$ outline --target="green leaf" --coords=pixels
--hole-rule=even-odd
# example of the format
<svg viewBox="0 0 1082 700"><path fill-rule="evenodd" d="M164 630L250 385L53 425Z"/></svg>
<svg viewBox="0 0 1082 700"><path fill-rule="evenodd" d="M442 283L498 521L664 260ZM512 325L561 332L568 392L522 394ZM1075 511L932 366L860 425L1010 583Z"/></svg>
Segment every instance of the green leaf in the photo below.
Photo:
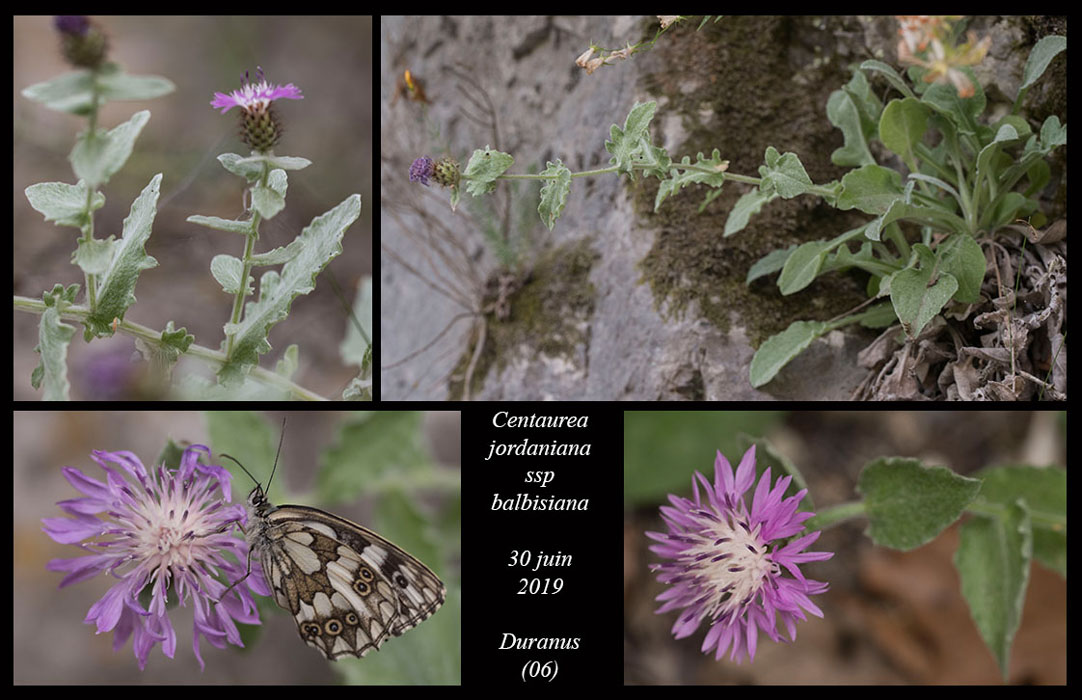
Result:
<svg viewBox="0 0 1082 700"><path fill-rule="evenodd" d="M239 291L243 272L243 263L240 259L228 254L218 254L212 260L210 268L213 276L219 283L226 294L234 295ZM254 291L251 286L254 278L248 276L248 287L245 292L245 297Z"/></svg>
<svg viewBox="0 0 1082 700"><path fill-rule="evenodd" d="M939 270L937 279L933 282L932 278L936 265L935 254L924 244L915 244L912 249L918 254L920 269L911 266L894 274L890 288L891 300L903 329L910 338L916 337L928 322L947 304L958 289L958 282L952 275Z"/></svg>
<svg viewBox="0 0 1082 700"><path fill-rule="evenodd" d="M986 106L986 98L982 86L967 66L955 70L961 70L967 75L974 87L974 95L967 98L960 97L952 83L934 83L927 88L920 100L945 116L963 133L975 135L978 129L977 119L983 112Z"/></svg>
<svg viewBox="0 0 1082 700"><path fill-rule="evenodd" d="M750 285L754 280L781 270L788 258L797 248L797 244L792 244L788 248L775 250L765 256L759 260L750 267L746 276L746 284Z"/></svg>
<svg viewBox="0 0 1082 700"><path fill-rule="evenodd" d="M90 187L95 189L109 180L126 162L132 151L135 140L150 118L150 111L145 110L135 113L130 120L107 132L98 129L92 136L88 131L80 135L69 157L76 175L87 182Z"/></svg>
<svg viewBox="0 0 1082 700"><path fill-rule="evenodd" d="M227 220L211 216L192 215L186 218L187 222L207 227L208 228L246 235L252 234L252 222L249 220Z"/></svg>
<svg viewBox="0 0 1082 700"><path fill-rule="evenodd" d="M175 330L174 323L171 319L160 335L160 339L163 345L175 351L178 355L186 352L195 339L194 335L187 332L185 326Z"/></svg>
<svg viewBox="0 0 1082 700"><path fill-rule="evenodd" d="M97 74L85 69L61 75L47 81L26 88L21 92L24 97L36 101L53 110L84 116L89 115L94 107L96 91L98 108L110 100L138 100L154 98L172 92L175 88L172 82L159 76L131 76L121 71L116 63L105 63ZM98 84L95 90L95 78Z"/></svg>
<svg viewBox="0 0 1082 700"><path fill-rule="evenodd" d="M87 341L94 336L109 336L113 334L111 326L114 318L124 319L125 311L136 301L134 290L140 271L157 266L157 261L145 253L144 246L150 235L155 216L162 175L156 174L132 204L129 215L123 222L122 239L112 242L113 252L109 268L98 278L96 307L87 318L84 336Z"/></svg>
<svg viewBox="0 0 1082 700"><path fill-rule="evenodd" d="M994 169L996 157L1000 154L1004 144L1008 145L1019 138L1017 130L1010 124L1003 124L997 131L992 141L982 148L978 156L976 165L978 178L984 178L989 182L995 182L995 174ZM1004 155L1004 160L1008 159Z"/></svg>
<svg viewBox="0 0 1082 700"><path fill-rule="evenodd" d="M614 124L610 130L610 140L605 143L606 150L612 154L611 163L618 166L622 172L633 173L634 156L643 154L644 145L649 145L648 129L656 109L656 101L652 101L644 103L637 103L633 106L626 119L623 129Z"/></svg>
<svg viewBox="0 0 1082 700"><path fill-rule="evenodd" d="M1049 152L1056 147L1067 143L1067 125L1061 125L1059 118L1055 115L1050 115L1042 125L1041 132L1041 145L1045 152Z"/></svg>
<svg viewBox="0 0 1082 700"><path fill-rule="evenodd" d="M764 194L760 189L753 189L740 197L733 207L726 222L723 235L727 237L744 229L749 222L752 215L759 213L763 205L778 197L778 193L770 194Z"/></svg>
<svg viewBox="0 0 1082 700"><path fill-rule="evenodd" d="M861 317L860 324L865 327L872 328L884 328L895 323L897 318L892 305L888 302L883 302L874 305L860 314Z"/></svg>
<svg viewBox="0 0 1082 700"><path fill-rule="evenodd" d="M258 361L258 356L272 349L266 337L272 327L287 316L293 299L314 289L316 277L331 260L342 252L341 242L346 230L360 215L361 204L360 195L354 194L329 211L317 217L301 232L299 239L304 242L302 252L283 266L281 273L269 270L260 279L259 300L246 303L243 321L236 324L228 323L225 327L226 336L235 336L232 352L226 364L219 371L218 376L222 383L238 383Z"/></svg>
<svg viewBox="0 0 1082 700"><path fill-rule="evenodd" d="M959 546L955 556L955 564L961 579L961 591L967 602L978 631L1000 666L1003 678L1007 678L1011 644L1020 623L1028 582L1033 543L1030 515L1024 500L1019 498L1005 509L999 517L974 516L961 526Z"/></svg>
<svg viewBox="0 0 1082 700"><path fill-rule="evenodd" d="M942 230L966 232L967 227L964 221L959 217L938 207L925 206L906 202L904 197L898 197L891 202L886 211L878 218L869 223L864 235L869 239L876 241L880 240L881 232L890 224L899 220L908 220L924 225L932 226Z"/></svg>
<svg viewBox="0 0 1082 700"><path fill-rule="evenodd" d="M105 100L124 101L153 99L171 93L175 90L175 85L168 79L158 76L135 76L119 71L103 73L99 79L99 84L101 96Z"/></svg>
<svg viewBox="0 0 1082 700"><path fill-rule="evenodd" d="M868 148L867 137L862 126L860 112L852 97L843 90L837 90L831 94L827 104L827 114L829 121L843 132L844 146L835 150L830 157L834 165L854 167L873 164L875 161Z"/></svg>
<svg viewBox="0 0 1082 700"><path fill-rule="evenodd" d="M828 251L834 246L828 241L811 241L800 245L788 258L785 263L778 280L778 287L783 295L790 295L807 287L817 276Z"/></svg>
<svg viewBox="0 0 1082 700"><path fill-rule="evenodd" d="M93 103L93 76L89 70L79 70L74 72L66 73L44 82L27 87L21 93L24 97L36 101L53 110L79 115L87 115Z"/></svg>
<svg viewBox="0 0 1082 700"><path fill-rule="evenodd" d="M978 474L983 480L980 496L981 501L1006 508L1020 498L1024 498L1031 517L1034 539L1034 556L1044 565L1066 577L1067 573L1067 481L1065 469L1054 467L1039 467L1022 465L996 467L983 470Z"/></svg>
<svg viewBox="0 0 1082 700"><path fill-rule="evenodd" d="M555 163L547 162L546 167L539 175L556 177L545 181L541 189L541 199L537 209L541 219L551 232L556 221L564 209L571 186L571 172L563 163L559 158Z"/></svg>
<svg viewBox="0 0 1082 700"><path fill-rule="evenodd" d="M759 172L763 179L760 185L760 190L765 194L775 192L783 198L789 199L805 193L814 185L796 154L789 152L782 155L772 146L768 146L764 157L765 165L758 168Z"/></svg>
<svg viewBox="0 0 1082 700"><path fill-rule="evenodd" d="M1019 91L1025 90L1039 80L1054 57L1067 48L1067 40L1064 36L1051 35L1043 38L1035 45L1031 51L1023 71L1023 79Z"/></svg>
<svg viewBox="0 0 1082 700"><path fill-rule="evenodd" d="M252 208L256 211L265 219L271 219L285 207L285 198L288 186L287 177L285 171L281 169L274 169L268 174L266 186L258 183L252 186Z"/></svg>
<svg viewBox="0 0 1082 700"><path fill-rule="evenodd" d="M60 315L64 307L74 302L78 289L78 285L72 285L65 289L61 284L56 284L52 291L42 294L47 307L39 322L39 342L34 351L40 354L39 365L32 371L31 384L36 389L45 386L43 399L48 401L59 400L69 400L70 384L67 377L66 357L68 348L76 328L62 322Z"/></svg>
<svg viewBox="0 0 1082 700"><path fill-rule="evenodd" d="M860 64L859 68L863 70L868 70L880 72L891 84L896 89L905 97L914 97L913 93L902 77L897 73L893 67L883 62L876 60L867 60Z"/></svg>
<svg viewBox="0 0 1082 700"><path fill-rule="evenodd" d="M231 153L225 153L220 155L216 158L222 166L229 172L233 174L244 178L250 183L261 179L264 171L265 162L265 158L261 156L256 156L246 157Z"/></svg>
<svg viewBox="0 0 1082 700"><path fill-rule="evenodd" d="M250 257L249 261L252 266L267 266L283 264L290 261L303 251L303 242L297 239L295 239L285 246L280 246L264 253L255 254Z"/></svg>
<svg viewBox="0 0 1082 700"><path fill-rule="evenodd" d="M697 160L695 165L699 167L691 170L687 167L692 165L689 156L685 156L680 163L673 166L669 178L662 180L655 198L655 213L666 198L692 183L699 183L720 189L725 181L725 175L729 162L721 160L719 149L714 149L711 158L706 159L700 151L697 155ZM707 168L707 172L698 168Z"/></svg>
<svg viewBox="0 0 1082 700"><path fill-rule="evenodd" d="M926 467L917 458L879 458L869 463L860 475L857 490L862 494L869 523L866 534L878 545L904 551L916 548L930 541L959 517L967 505L977 496L981 486L981 480L961 476L946 468L938 466Z"/></svg>
<svg viewBox="0 0 1082 700"><path fill-rule="evenodd" d="M936 252L940 260L940 270L953 276L958 281L958 289L954 296L956 300L965 303L976 303L980 298L980 287L983 282L987 265L985 256L979 244L967 233L955 233L939 245Z"/></svg>
<svg viewBox="0 0 1082 700"><path fill-rule="evenodd" d="M838 208L846 210L855 208L866 213L880 215L886 212L895 201L904 195L900 174L896 171L873 164L869 164L848 173L841 179L842 189L838 199Z"/></svg>
<svg viewBox="0 0 1082 700"><path fill-rule="evenodd" d="M72 255L72 262L82 269L86 275L100 275L105 273L112 262L114 243L111 236L108 240L92 239L80 239L76 250Z"/></svg>
<svg viewBox="0 0 1082 700"><path fill-rule="evenodd" d="M921 141L927 127L929 108L914 97L908 98L891 100L883 111L879 123L879 138L885 146L908 162L912 162L914 158L913 148Z"/></svg>
<svg viewBox="0 0 1082 700"><path fill-rule="evenodd" d="M757 388L771 381L786 364L803 351L817 338L830 330L832 326L824 322L806 321L795 321L784 331L769 338L757 350L752 360L749 370L750 385Z"/></svg>
<svg viewBox="0 0 1082 700"><path fill-rule="evenodd" d="M106 201L104 195L95 191L90 200L90 212L87 212L87 200L88 188L85 181L81 180L75 185L57 182L39 183L27 187L24 192L31 206L45 217L45 221L54 221L59 225L81 228L90 222L90 213L102 207Z"/></svg>
<svg viewBox="0 0 1082 700"><path fill-rule="evenodd" d="M497 151L487 146L485 149L476 149L470 159L463 174L467 191L474 196L480 196L494 191L496 186L494 181L514 163L513 157L509 154Z"/></svg>

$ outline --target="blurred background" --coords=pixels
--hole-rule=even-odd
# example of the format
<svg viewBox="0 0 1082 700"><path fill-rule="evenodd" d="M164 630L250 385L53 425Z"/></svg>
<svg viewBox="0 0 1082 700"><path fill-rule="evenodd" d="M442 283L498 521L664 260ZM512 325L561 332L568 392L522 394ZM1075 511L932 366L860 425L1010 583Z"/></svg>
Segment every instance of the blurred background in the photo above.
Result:
<svg viewBox="0 0 1082 700"><path fill-rule="evenodd" d="M288 243L313 219L354 193L362 194L361 218L346 232L342 254L329 265L352 305L362 276L371 274L372 24L371 17L102 17L92 17L109 34L110 58L132 75L161 75L177 85L174 93L153 100L107 103L99 118L102 128L113 128L144 108L152 113L126 165L102 188L107 204L96 212L96 238L119 235L133 200L156 173L163 173L159 208L147 251L160 265L141 274L135 293L138 300L125 318L161 330L169 320L195 334L197 344L218 349L232 304L209 272L210 259L219 252L239 256L244 248L239 237L186 223L187 216L198 214L234 219L242 213L243 182L223 169L215 158L223 152L249 153L238 137L237 109L223 115L209 105L215 91L227 93L241 86L240 77L261 65L269 82L299 86L305 99L280 101L275 107L286 132L274 152L312 160L310 167L290 172L286 210L262 226L257 249L264 251ZM84 276L70 261L78 230L49 223L28 204L23 189L39 181L75 182L67 157L87 120L48 109L21 96L22 89L72 70L62 59L52 17L14 17L13 77L13 293L38 298L55 283L80 283L82 301ZM357 369L343 366L337 350L348 320L323 271L313 292L294 301L289 318L271 329L272 349L260 362L271 369L289 344L300 344L300 366L293 380L327 397L337 396ZM41 396L28 382L37 361L37 315L17 313L14 319L14 399L35 400ZM87 345L79 340L81 328L69 348L73 399L102 398L80 382L79 368L111 354L127 359L135 348L131 337L120 335Z"/></svg>
<svg viewBox="0 0 1082 700"><path fill-rule="evenodd" d="M14 415L13 503L14 677L15 684L151 684L444 683L457 683L460 653L458 477L460 473L459 413L277 411L222 415L188 411L92 412L17 411ZM370 528L411 552L438 573L448 587L448 601L430 619L360 660L346 659L331 663L301 640L291 617L268 598L258 598L263 625L242 631L247 647L218 649L202 638L199 646L207 668L201 670L192 649L192 603L169 610L178 640L174 659L166 658L159 644L150 652L145 670L140 671L129 640L114 652L112 632L97 634L94 626L83 623L89 609L115 582L101 575L58 589L65 574L45 569L48 561L82 556L75 546L57 543L42 531L41 519L65 517L57 502L85 496L65 480L60 468L69 466L98 481L106 474L90 457L91 450L132 450L149 469L168 440L208 445L217 453L225 449L211 441L209 425L249 423L265 429L271 455L277 445L283 416L288 419L274 480L277 505L292 503L319 507ZM357 462L356 470L366 485L360 496L343 495L353 489L339 487L336 503L320 497L330 452L347 448ZM379 479L372 471L398 477L401 485L429 477L434 485L396 495L390 478ZM343 444L358 426L375 428L382 437L367 439L361 448ZM234 502L243 501L253 484L239 478L233 480ZM248 464L247 468L264 479L272 464Z"/></svg>
<svg viewBox="0 0 1082 700"><path fill-rule="evenodd" d="M690 498L692 474L698 470L712 480L715 451L720 449L735 468L744 452L737 437L741 432L766 438L803 473L818 510L858 499L855 488L862 468L871 460L886 456L915 457L966 476L986 467L1023 464L1065 468L1066 413L1047 412L916 412L894 411L706 412L625 412L624 627L624 679L626 684L1001 684L999 667L979 635L962 594L953 559L958 543L957 522L924 546L905 553L877 546L863 535L868 521L861 517L824 530L812 550L836 552L833 558L800 566L805 576L830 583L830 590L814 599L825 615L798 623L795 643L774 643L761 634L754 663L737 664L699 651L707 629L705 625L687 639L675 640L670 632L677 612L655 615L655 597L664 590L647 567L658 560L643 532L665 530L658 509L671 493ZM1033 562L1021 624L1011 649L1010 684L1061 684L1066 682L1066 579ZM759 466L777 465L758 454Z"/></svg>

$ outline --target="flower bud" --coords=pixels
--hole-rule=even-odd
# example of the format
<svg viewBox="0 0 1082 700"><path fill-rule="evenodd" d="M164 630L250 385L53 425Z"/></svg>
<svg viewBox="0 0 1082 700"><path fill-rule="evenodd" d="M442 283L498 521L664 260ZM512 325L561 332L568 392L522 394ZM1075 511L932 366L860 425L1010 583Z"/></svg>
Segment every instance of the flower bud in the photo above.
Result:
<svg viewBox="0 0 1082 700"><path fill-rule="evenodd" d="M56 16L54 20L54 27L61 33L61 50L68 62L77 67L98 68L108 53L108 40L101 28L84 16Z"/></svg>
<svg viewBox="0 0 1082 700"><path fill-rule="evenodd" d="M410 167L409 178L411 182L419 182L427 187L430 179L441 186L454 188L458 186L460 179L460 171L458 163L450 157L445 157L435 161L428 156L423 156L414 160Z"/></svg>

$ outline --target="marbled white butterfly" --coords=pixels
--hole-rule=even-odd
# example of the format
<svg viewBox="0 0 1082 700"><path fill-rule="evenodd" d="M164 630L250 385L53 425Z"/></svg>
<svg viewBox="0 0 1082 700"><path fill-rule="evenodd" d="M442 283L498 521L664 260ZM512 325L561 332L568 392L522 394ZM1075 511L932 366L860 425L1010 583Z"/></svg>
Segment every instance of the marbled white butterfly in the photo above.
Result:
<svg viewBox="0 0 1082 700"><path fill-rule="evenodd" d="M444 603L446 588L440 579L422 562L371 530L316 508L296 505L275 506L268 501L259 482L247 497L250 520L246 534L251 552L258 557L267 583L278 605L293 615L302 639L332 661L349 654L360 658L392 636L399 636L430 616Z"/></svg>

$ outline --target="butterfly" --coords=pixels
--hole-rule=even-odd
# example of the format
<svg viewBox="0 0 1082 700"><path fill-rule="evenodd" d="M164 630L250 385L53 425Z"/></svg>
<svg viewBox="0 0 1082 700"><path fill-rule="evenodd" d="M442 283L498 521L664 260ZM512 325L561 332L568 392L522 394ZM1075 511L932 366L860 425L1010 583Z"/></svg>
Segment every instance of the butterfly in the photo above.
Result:
<svg viewBox="0 0 1082 700"><path fill-rule="evenodd" d="M293 616L302 639L332 661L344 656L362 657L390 637L401 635L432 615L444 602L447 591L442 581L422 562L371 530L319 509L297 505L275 506L269 502L259 482L248 496L249 529L246 533L251 553L257 556L277 604Z"/></svg>

